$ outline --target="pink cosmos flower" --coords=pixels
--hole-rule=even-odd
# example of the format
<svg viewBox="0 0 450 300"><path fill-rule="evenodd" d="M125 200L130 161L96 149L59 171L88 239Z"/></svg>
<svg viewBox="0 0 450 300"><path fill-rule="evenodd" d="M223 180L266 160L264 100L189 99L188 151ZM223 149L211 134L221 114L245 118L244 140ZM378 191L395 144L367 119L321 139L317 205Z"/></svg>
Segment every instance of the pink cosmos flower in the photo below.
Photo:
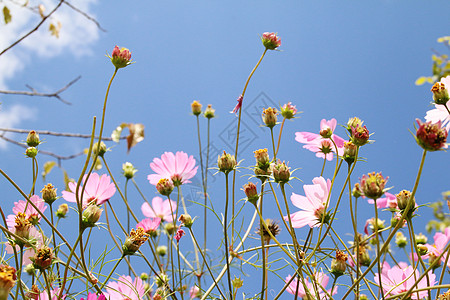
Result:
<svg viewBox="0 0 450 300"><path fill-rule="evenodd" d="M291 196L291 202L297 207L301 209L301 210L292 214L291 215L292 224L294 228L300 228L306 225L313 227L318 227L320 224L327 207L325 207L328 198L331 182L328 178L326 181L323 177L315 177L312 181L314 185L303 185L306 197L293 193ZM287 216L283 217L288 220Z"/></svg>
<svg viewBox="0 0 450 300"><path fill-rule="evenodd" d="M25 213L27 217L32 224L37 224L41 220L41 216L35 208L25 200L20 200L14 203L14 206L12 210L14 214L12 215L8 215L7 224L8 228L14 228L15 222L15 215L20 212ZM38 208L40 212L44 212L46 210L47 206L43 200L37 195L30 196L30 201Z"/></svg>
<svg viewBox="0 0 450 300"><path fill-rule="evenodd" d="M301 281L299 283L296 277L289 285L287 289L288 293L295 295L295 291L297 290L297 281L298 283L298 291L297 295L305 299L309 299L308 294L309 292L309 296L313 296L313 299L316 299L315 290L316 288L319 293L319 300L329 299L321 287L325 289L329 281L329 277L323 272L319 272L314 274L315 279L314 283L309 282L308 278L305 279L305 283L307 290L305 292L305 287ZM331 289L327 290L328 294L333 295L337 294L337 287L334 288L332 292ZM285 281L287 282L291 279L291 275L287 276Z"/></svg>
<svg viewBox="0 0 450 300"><path fill-rule="evenodd" d="M23 261L23 265L27 265L33 262L29 259L35 255L35 250L33 248L38 249L44 244L42 234L33 226L34 227L30 227L28 240L32 245L33 243L34 248L27 244L24 248ZM6 245L6 252L9 254L13 254L14 252L13 248L9 242L7 242ZM19 253L20 249L19 245L15 245L15 250ZM15 233L15 229L13 225L12 229L10 226L9 230L14 233ZM9 216L13 216L15 215L11 215Z"/></svg>
<svg viewBox="0 0 450 300"><path fill-rule="evenodd" d="M140 300L144 299L145 289L143 281L138 277L136 277L133 282L130 276L122 275L117 282L109 282L105 289L109 292L105 294L106 299L113 300L125 300L123 299L132 300Z"/></svg>
<svg viewBox="0 0 450 300"><path fill-rule="evenodd" d="M323 137L319 134L308 132L296 132L296 136L295 140L300 143L307 144L302 147L316 153L316 157L325 158L330 161L334 158L333 153L337 153L339 155L343 154L345 140L342 138L334 134L331 135L331 140L332 138L338 148L334 150L334 146L329 139ZM320 123L320 132L326 131L328 130L332 132L336 129L337 122L334 118L328 121L326 119L322 119Z"/></svg>
<svg viewBox="0 0 450 300"><path fill-rule="evenodd" d="M159 158L154 158L153 162L150 165L151 169L158 174L152 174L148 175L148 179L152 185L156 185L160 179L164 178L171 179L174 185L178 186L185 183L189 183L189 179L195 176L198 167L199 166L195 167L196 162L192 155L188 156L185 152L180 151L175 154L171 152L166 152Z"/></svg>
<svg viewBox="0 0 450 300"><path fill-rule="evenodd" d="M425 118L427 122L437 123L437 122L441 121L442 125L446 127L447 131L449 131L450 129L450 115L444 105L441 105L435 104L435 109L434 109L427 111Z"/></svg>
<svg viewBox="0 0 450 300"><path fill-rule="evenodd" d="M236 114L238 112L242 105L243 100L243 96L241 95L240 95L237 100L238 102L235 107L230 113L234 113Z"/></svg>
<svg viewBox="0 0 450 300"><path fill-rule="evenodd" d="M39 295L37 300L58 300L59 293L59 289L57 288L56 288L52 290L51 289L50 294L51 298L50 299L47 290L42 291ZM66 297L66 295L63 295L61 299L62 300L64 300Z"/></svg>
<svg viewBox="0 0 450 300"><path fill-rule="evenodd" d="M86 174L83 179L83 183L85 186L84 195L81 197L82 186L80 184L79 191L80 197L82 200L82 205L84 209L87 205L93 202L99 206L107 201L115 194L116 190L114 183L111 183L111 179L108 175L104 174L100 176L96 173L92 173L89 177L88 182L86 182ZM63 198L67 201L72 202L76 202L76 197L75 193L77 184L73 182L69 182L69 187L72 192L64 191L62 192Z"/></svg>
<svg viewBox="0 0 450 300"><path fill-rule="evenodd" d="M388 208L397 209L398 207L397 203L397 199L395 195L387 192L384 193L385 197L377 199L376 204L377 202L377 208ZM368 199L368 203L370 204L374 204L374 200L372 199Z"/></svg>
<svg viewBox="0 0 450 300"><path fill-rule="evenodd" d="M161 222L161 218L157 217L153 218L148 218L143 220L136 225L136 228L140 228L139 227L143 228L146 233L151 233L156 231L159 226Z"/></svg>
<svg viewBox="0 0 450 300"><path fill-rule="evenodd" d="M200 293L200 289L196 286L192 286L194 287L191 287L190 292L189 290L190 299L193 299L199 297Z"/></svg>
<svg viewBox="0 0 450 300"><path fill-rule="evenodd" d="M424 256L421 257L427 258L431 254L437 257L443 253L445 248L450 241L450 227L447 227L444 232L445 233L439 232L437 232L434 236L434 245L426 244L425 245L428 249L429 252ZM445 262L448 252L442 256L441 261ZM447 265L450 269L450 258L447 263Z"/></svg>
<svg viewBox="0 0 450 300"><path fill-rule="evenodd" d="M97 294L93 293L89 293L87 298L85 299L88 300L106 300L106 299L105 295L102 294L97 296ZM84 298L79 299L82 300L84 300Z"/></svg>
<svg viewBox="0 0 450 300"><path fill-rule="evenodd" d="M399 266L396 265L391 268L386 261L383 265L381 276L381 280L383 291L385 294L385 296L391 296L399 294L408 291L416 282L415 278L418 278L420 275L419 271L414 269L413 267L404 263L400 263ZM427 296L428 294L427 290L426 290L411 294L411 299L421 299ZM422 289L428 287L427 280L425 276L416 286L417 289ZM435 280L435 274L429 271L430 286L432 286L436 283ZM374 280L377 284L380 284L379 279L379 273L375 273Z"/></svg>
<svg viewBox="0 0 450 300"><path fill-rule="evenodd" d="M154 197L152 200L152 207L146 201L141 207L142 213L149 218L159 218L163 221L172 222L175 214L177 205L175 201L171 200L164 200L159 197Z"/></svg>

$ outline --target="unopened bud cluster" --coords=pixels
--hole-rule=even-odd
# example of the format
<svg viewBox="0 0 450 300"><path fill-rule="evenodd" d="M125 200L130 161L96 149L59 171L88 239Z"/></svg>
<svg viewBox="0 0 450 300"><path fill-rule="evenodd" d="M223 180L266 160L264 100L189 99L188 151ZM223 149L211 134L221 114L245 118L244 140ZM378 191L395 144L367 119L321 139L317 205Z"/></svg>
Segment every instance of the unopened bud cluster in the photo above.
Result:
<svg viewBox="0 0 450 300"><path fill-rule="evenodd" d="M271 107L270 107L266 109L263 109L262 118L264 123L267 127L272 128L277 124L277 117L278 113L276 109Z"/></svg>
<svg viewBox="0 0 450 300"><path fill-rule="evenodd" d="M227 174L233 170L236 166L236 161L234 155L229 154L224 151L222 155L220 156L218 156L218 165L219 171L223 172L223 173Z"/></svg>
<svg viewBox="0 0 450 300"><path fill-rule="evenodd" d="M377 173L373 172L371 173L366 174L368 175L363 175L363 176L360 181L360 190L364 196L375 200L379 198L384 194L385 184L387 183L388 177L384 178L381 173Z"/></svg>
<svg viewBox="0 0 450 300"><path fill-rule="evenodd" d="M272 171L275 182L278 183L282 184L287 183L290 179L290 172L289 168L285 162L281 162L281 160L278 160L278 163L274 164Z"/></svg>

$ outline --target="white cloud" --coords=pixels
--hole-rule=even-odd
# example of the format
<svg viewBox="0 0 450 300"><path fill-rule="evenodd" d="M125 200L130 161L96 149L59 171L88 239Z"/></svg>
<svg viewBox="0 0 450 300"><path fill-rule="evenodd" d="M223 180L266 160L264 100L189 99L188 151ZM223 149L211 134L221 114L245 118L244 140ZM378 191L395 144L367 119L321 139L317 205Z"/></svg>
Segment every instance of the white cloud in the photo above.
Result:
<svg viewBox="0 0 450 300"><path fill-rule="evenodd" d="M0 128L12 128L18 125L23 121L32 119L36 112L36 110L32 108L25 106L16 104L16 105L11 106L4 110L2 108L0 111ZM0 148L6 150L8 143L1 139L0 140ZM5 136L10 138L11 134L6 132ZM4 133L0 131L0 134Z"/></svg>

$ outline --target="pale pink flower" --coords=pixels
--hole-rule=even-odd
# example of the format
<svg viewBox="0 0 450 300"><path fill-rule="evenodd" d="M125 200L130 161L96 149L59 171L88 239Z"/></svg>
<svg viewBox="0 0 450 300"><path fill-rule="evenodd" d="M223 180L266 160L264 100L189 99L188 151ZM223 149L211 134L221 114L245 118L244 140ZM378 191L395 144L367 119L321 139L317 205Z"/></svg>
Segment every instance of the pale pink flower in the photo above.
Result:
<svg viewBox="0 0 450 300"><path fill-rule="evenodd" d="M142 213L149 218L159 218L163 221L172 222L175 214L177 205L175 201L169 199L165 200L159 197L154 197L152 200L152 207L146 201L141 207Z"/></svg>
<svg viewBox="0 0 450 300"><path fill-rule="evenodd" d="M391 296L399 294L408 291L414 284L416 289L423 289L429 286L433 286L435 283L435 275L430 271L428 274L430 282L430 285L427 284L427 278L423 277L417 285L415 285L416 280L420 275L419 271L410 266L400 262L399 266L396 265L391 268L386 261L383 265L381 276L381 281L383 292L387 296ZM417 293L410 295L411 299L420 299L426 297L429 291L425 290ZM380 278L379 273L375 273L374 280L378 285Z"/></svg>
<svg viewBox="0 0 450 300"><path fill-rule="evenodd" d="M85 299L88 300L106 300L106 299L105 295L102 294L97 296L97 294L93 293L89 293L87 298ZM84 298L79 299L82 300L84 300Z"/></svg>
<svg viewBox="0 0 450 300"><path fill-rule="evenodd" d="M191 299L198 298L200 295L200 290L197 286L193 286L193 288L192 286L189 292L190 298Z"/></svg>
<svg viewBox="0 0 450 300"><path fill-rule="evenodd" d="M109 282L106 287L107 292L109 293L105 293L106 299L113 300L125 300L123 299L132 300L143 300L145 294L145 289L143 281L138 277L136 277L133 282L130 276L122 275L117 282Z"/></svg>
<svg viewBox="0 0 450 300"><path fill-rule="evenodd" d="M388 208L397 209L398 207L397 203L397 199L395 195L387 192L385 192L384 195L386 197L378 198L376 202L377 204L377 208ZM372 199L368 199L368 203L370 204L374 204L374 200Z"/></svg>
<svg viewBox="0 0 450 300"><path fill-rule="evenodd" d="M325 206L328 198L331 182L328 178L326 181L323 177L315 177L312 181L314 185L303 185L306 197L293 193L291 196L291 202L297 207L301 209L301 210L292 214L291 215L292 224L294 228L300 228L308 224L311 228L319 226L322 220L323 214L327 212ZM283 217L288 220L287 216Z"/></svg>
<svg viewBox="0 0 450 300"><path fill-rule="evenodd" d="M243 96L241 95L240 95L237 100L238 102L235 107L230 113L234 113L236 114L238 112L242 105L243 100Z"/></svg>
<svg viewBox="0 0 450 300"><path fill-rule="evenodd" d="M25 213L27 218L32 224L36 224L41 220L41 216L35 208L25 200L20 200L14 203L14 206L12 210L14 214L8 216L7 223L8 228L13 228L15 224L15 216L20 212ZM46 210L47 206L44 201L38 195L34 195L30 197L30 201L35 204L39 211L43 213Z"/></svg>
<svg viewBox="0 0 450 300"><path fill-rule="evenodd" d="M56 288L52 290L51 289L50 294L51 298L50 299L48 293L46 289L40 293L37 300L58 300L59 292L60 292L58 288ZM64 300L66 297L66 295L63 295L61 299L62 300Z"/></svg>
<svg viewBox="0 0 450 300"><path fill-rule="evenodd" d="M195 166L196 162L192 155L188 156L185 152L180 151L175 154L171 152L166 152L159 158L154 158L153 162L150 165L151 169L158 174L152 174L148 175L148 179L152 185L156 185L160 179L164 178L171 179L175 186L178 186L185 183L190 183L189 179L195 176L198 167Z"/></svg>
<svg viewBox="0 0 450 300"><path fill-rule="evenodd" d="M136 228L140 228L139 227L143 228L146 233L148 233L155 232L159 226L161 222L161 218L157 217L153 217L155 218L148 218L143 220L136 225Z"/></svg>
<svg viewBox="0 0 450 300"><path fill-rule="evenodd" d="M184 230L180 229L178 229L174 237L177 241L178 243L179 241L185 234Z"/></svg>
<svg viewBox="0 0 450 300"><path fill-rule="evenodd" d="M339 155L343 154L345 140L342 138L334 134L331 135L331 139L336 143L337 149L336 150L334 146L329 139L323 137L319 134L308 132L296 132L296 136L295 139L297 142L305 144L303 147L313 152L315 152L317 157L324 158L331 161L335 155L332 153L336 153ZM331 130L333 133L335 129L338 122L334 118L328 121L326 119L322 119L320 123L320 132L327 130Z"/></svg>
<svg viewBox="0 0 450 300"><path fill-rule="evenodd" d="M425 245L428 249L429 252L424 256L421 256L425 258L430 257L430 253L437 257L443 253L447 245L450 241L450 227L447 227L444 232L445 233L439 232L437 232L434 236L434 245L426 244ZM445 262L447 254L449 253L445 253L442 257L440 261ZM447 263L447 265L450 269L450 258Z"/></svg>
<svg viewBox="0 0 450 300"><path fill-rule="evenodd" d="M34 227L30 227L28 240L30 244L31 244L35 247L34 248L29 245L25 245L24 249L23 258L23 265L27 265L33 262L29 259L35 255L35 250L33 249L37 249L39 248L44 244L42 234L33 226ZM6 252L9 254L13 254L14 252L13 248L9 242L7 242L6 245ZM15 245L15 250L19 253L20 249L19 245ZM13 227L8 229L12 232L15 233L15 227Z"/></svg>
<svg viewBox="0 0 450 300"><path fill-rule="evenodd" d="M108 175L104 174L100 176L96 173L91 173L89 177L87 184L86 181L86 175L84 176L83 181L85 188L83 197L81 197L82 186L80 184L79 191L80 198L82 201L83 209L92 202L98 205L105 203L107 201L115 194L116 190L114 183L112 183L110 178ZM76 197L75 193L77 184L73 182L69 182L69 187L72 192L64 191L62 192L63 198L67 201L72 202L76 202Z"/></svg>
<svg viewBox="0 0 450 300"><path fill-rule="evenodd" d="M297 295L305 299L309 299L308 294L309 292L309 296L312 296L312 299L316 299L316 289L319 293L319 300L329 299L321 287L325 289L329 281L329 277L325 273L321 272L314 273L315 282L311 283L308 278L305 279L304 286L302 281L298 282L298 278L293 279L287 288L287 292L291 294L295 295L295 291L297 290L297 282L298 284L298 291ZM337 292L337 287L334 287L333 292L331 289L325 290L331 295L335 295ZM290 274L285 281L288 282L291 278ZM306 285L307 291L304 290Z"/></svg>

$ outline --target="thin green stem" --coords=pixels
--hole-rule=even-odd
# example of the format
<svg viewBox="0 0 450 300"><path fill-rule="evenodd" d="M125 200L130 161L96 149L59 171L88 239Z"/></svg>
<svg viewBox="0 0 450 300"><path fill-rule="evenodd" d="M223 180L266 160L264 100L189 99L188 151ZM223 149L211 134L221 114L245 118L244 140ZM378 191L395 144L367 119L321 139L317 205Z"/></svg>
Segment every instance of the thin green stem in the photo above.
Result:
<svg viewBox="0 0 450 300"><path fill-rule="evenodd" d="M383 291L382 282L381 275L382 277L381 269L381 265L380 258L382 254L380 251L380 241L378 229L378 214L377 199L372 199L374 200L375 216L374 227L375 233L375 237L377 250L377 254L376 258L378 271L379 282L380 290L382 297L382 299L386 299L385 298Z"/></svg>
<svg viewBox="0 0 450 300"><path fill-rule="evenodd" d="M276 162L276 158L277 152L275 147L274 136L273 131L273 127L270 127L271 137L272 144L274 156L273 160Z"/></svg>
<svg viewBox="0 0 450 300"><path fill-rule="evenodd" d="M226 198L224 216L224 222L223 226L224 234L225 256L225 257L227 268L227 275L229 290L230 300L234 299L233 298L231 279L230 269L230 265L228 259L227 259L229 251L228 246L227 222L228 211L229 193L228 174L229 173L225 174L226 182Z"/></svg>
<svg viewBox="0 0 450 300"><path fill-rule="evenodd" d="M177 240L177 256L178 264L179 278L179 282L181 298L184 299L184 294L182 282L181 264L180 259L180 254L179 243Z"/></svg>
<svg viewBox="0 0 450 300"><path fill-rule="evenodd" d="M267 271L266 262L265 244L265 240L263 228L264 227L263 223L266 223L262 221L264 220L260 220L260 228L259 230L261 243L262 261L262 284L261 293L260 291L261 298L266 297L267 297L266 282ZM263 210L263 202L264 188L264 184L261 185L260 202L260 207L261 213Z"/></svg>
<svg viewBox="0 0 450 300"><path fill-rule="evenodd" d="M122 255L116 262L114 266L102 284L100 288L100 290L103 289L106 284L122 260L125 256L126 255Z"/></svg>
<svg viewBox="0 0 450 300"><path fill-rule="evenodd" d="M283 118L283 120L281 124L278 140L277 146L274 157L276 157L276 156L278 153L280 146L280 144L282 133L284 126L286 118Z"/></svg>

